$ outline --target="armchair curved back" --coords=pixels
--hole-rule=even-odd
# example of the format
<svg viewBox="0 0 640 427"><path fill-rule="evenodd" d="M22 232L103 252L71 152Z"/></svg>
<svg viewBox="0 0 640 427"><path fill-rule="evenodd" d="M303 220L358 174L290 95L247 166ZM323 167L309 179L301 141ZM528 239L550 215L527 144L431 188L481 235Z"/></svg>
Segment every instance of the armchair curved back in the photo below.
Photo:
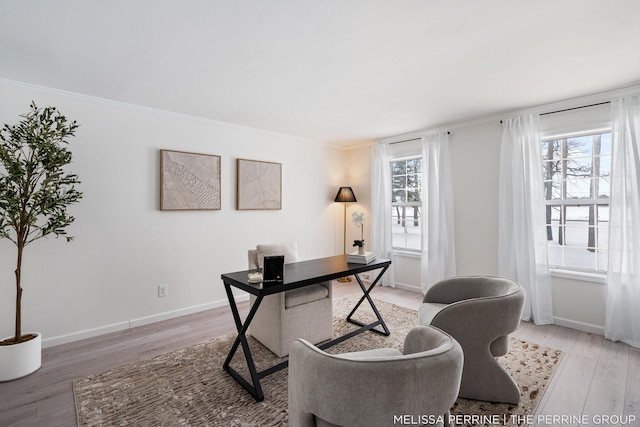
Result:
<svg viewBox="0 0 640 427"><path fill-rule="evenodd" d="M316 426L318 421L339 426L363 426L394 425L394 415L446 417L457 398L462 374L463 354L460 345L449 335L435 328L427 326L417 326L405 337L404 354L394 349L384 349L338 355L331 355L300 339L293 342L289 362L289 425L294 426Z"/></svg>
<svg viewBox="0 0 640 427"><path fill-rule="evenodd" d="M465 353L464 367L460 392L460 397L497 402L518 403L520 399L520 391L516 383L495 358L507 354L509 347L509 335L518 328L524 307L525 293L520 285L510 280L496 277L472 276L447 279L437 283L428 290L419 311L419 323L432 325L441 329L452 335L461 345Z"/></svg>
<svg viewBox="0 0 640 427"><path fill-rule="evenodd" d="M248 269L254 269L263 268L263 261L265 256L272 255L284 255L285 259L285 264L290 263L297 262L299 259L297 246L297 242L286 242L267 244L258 244L255 249L248 249Z"/></svg>
<svg viewBox="0 0 640 427"><path fill-rule="evenodd" d="M517 283L508 279L496 277L476 276L457 277L444 280L437 283L426 292L423 302L427 303L448 304L435 315L430 324L445 330L457 339L463 335L468 339L491 343L498 338L509 334L518 328L524 305L525 293L521 286ZM469 334L469 326L473 326L474 334Z"/></svg>
<svg viewBox="0 0 640 427"><path fill-rule="evenodd" d="M495 297L503 296L518 292L522 289L519 284L511 280L499 277L483 276L464 276L462 277L454 277L442 280L437 283L428 290L424 298L424 302L434 302L448 304L459 301L476 298Z"/></svg>

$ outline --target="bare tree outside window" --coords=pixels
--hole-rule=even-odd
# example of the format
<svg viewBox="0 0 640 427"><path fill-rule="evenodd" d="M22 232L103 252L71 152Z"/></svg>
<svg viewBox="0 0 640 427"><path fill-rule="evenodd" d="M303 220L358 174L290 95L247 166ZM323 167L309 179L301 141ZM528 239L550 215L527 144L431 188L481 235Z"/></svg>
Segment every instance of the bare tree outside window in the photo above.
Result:
<svg viewBox="0 0 640 427"><path fill-rule="evenodd" d="M597 199L599 196L599 185L601 154L601 134L591 136L593 144L592 146L593 158L591 173L590 199ZM588 250L594 253L598 245L596 227L597 223L596 223L598 204L589 205L589 223Z"/></svg>
<svg viewBox="0 0 640 427"><path fill-rule="evenodd" d="M421 251L421 211L422 203L421 198L422 158L410 158L391 162L392 182L392 214L393 246L396 249L412 251Z"/></svg>
<svg viewBox="0 0 640 427"><path fill-rule="evenodd" d="M611 143L611 133L605 132L542 141L543 167L547 238L549 242L549 263L555 267L602 271L606 270L607 258L606 249L608 233L609 187Z"/></svg>

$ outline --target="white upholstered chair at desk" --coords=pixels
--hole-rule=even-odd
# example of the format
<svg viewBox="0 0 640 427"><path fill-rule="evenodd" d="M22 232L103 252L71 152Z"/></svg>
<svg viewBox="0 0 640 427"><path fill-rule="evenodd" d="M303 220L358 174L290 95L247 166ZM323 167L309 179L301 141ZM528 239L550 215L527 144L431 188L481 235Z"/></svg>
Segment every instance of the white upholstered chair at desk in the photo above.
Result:
<svg viewBox="0 0 640 427"><path fill-rule="evenodd" d="M405 337L403 353L396 349L388 348L332 355L325 352L303 340L293 341L289 362L289 378L288 393L289 427L326 427L330 426L359 427L391 426L397 424L395 417L409 416L416 420L421 420L420 425L449 425L449 411L457 399L463 367L463 353L459 344L449 335L434 327L428 326L416 326Z"/></svg>
<svg viewBox="0 0 640 427"><path fill-rule="evenodd" d="M259 341L274 353L281 357L288 355L291 344L296 338L302 338L314 344L331 339L333 335L332 296L332 289L331 282L327 282L266 296L258 309L249 329L249 334ZM248 250L248 259L249 269L262 268L264 256L279 255L284 255L286 264L299 261L296 241L283 243L257 245L255 250ZM251 296L251 304L255 302L255 297Z"/></svg>

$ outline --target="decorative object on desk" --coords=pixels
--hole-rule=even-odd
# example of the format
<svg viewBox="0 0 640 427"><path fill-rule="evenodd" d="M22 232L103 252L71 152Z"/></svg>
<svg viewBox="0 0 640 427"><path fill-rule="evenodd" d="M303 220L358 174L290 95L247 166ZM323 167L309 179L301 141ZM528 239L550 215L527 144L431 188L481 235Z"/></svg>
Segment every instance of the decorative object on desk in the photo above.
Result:
<svg viewBox="0 0 640 427"><path fill-rule="evenodd" d="M282 207L282 164L278 163L243 159L237 159L237 195L236 206L237 210L280 210Z"/></svg>
<svg viewBox="0 0 640 427"><path fill-rule="evenodd" d="M358 252L353 252L348 255L348 263L368 264L371 262L375 261L376 257L374 252L367 251L361 254Z"/></svg>
<svg viewBox="0 0 640 427"><path fill-rule="evenodd" d="M160 210L166 211L175 210L221 210L221 156L169 150L160 150L160 167L161 177Z"/></svg>
<svg viewBox="0 0 640 427"><path fill-rule="evenodd" d="M287 426L287 403L288 369L280 371L265 377L265 400L258 403L238 384L220 368L236 335L232 334L135 362L103 373L75 380L73 386L78 423L80 427L103 425L236 425ZM501 415L500 419L514 420L516 416L523 421L511 425L526 426L526 416L534 414L562 358L563 352L512 338L510 352L499 361L514 377L521 387L522 397L518 405L500 404L458 398L451 411L452 415ZM333 354L387 347L402 349L402 343L409 330L415 326L417 311L377 300L376 304L393 333L389 336L365 333L347 340L326 351ZM341 335L354 328L345 318L359 298L353 297L334 301L334 332ZM286 359L279 358L249 335L248 339L259 371ZM244 361L239 353L233 363L240 367ZM374 319L373 312L365 314Z"/></svg>
<svg viewBox="0 0 640 427"><path fill-rule="evenodd" d="M365 244L364 237L364 223L366 219L365 214L358 212L354 212L352 215L352 221L357 228L358 226L361 230L361 240L354 240L353 246L358 248L358 254L364 255L365 251L364 248Z"/></svg>
<svg viewBox="0 0 640 427"><path fill-rule="evenodd" d="M343 254L347 254L346 245L346 212L348 203L353 203L357 202L355 195L351 187L340 187L334 201L340 203L344 203L344 218L343 231L344 235L343 238L344 250ZM336 279L340 282L350 282L352 278L348 277Z"/></svg>
<svg viewBox="0 0 640 427"><path fill-rule="evenodd" d="M248 282L251 283L258 283L262 282L263 278L263 277L262 273L258 272L248 273Z"/></svg>
<svg viewBox="0 0 640 427"><path fill-rule="evenodd" d="M77 175L68 172L67 167L72 161L72 153L67 147L69 138L73 136L78 125L75 121L70 122L54 107L39 108L32 102L28 113L21 115L23 119L16 125L5 124L0 132L0 237L15 243L17 250L15 276L15 312L14 335L5 339L0 339L0 381L13 380L27 375L37 370L41 365L41 335L37 333L22 333L22 276L23 254L25 247L34 241L50 235L65 236L67 243L74 238L66 235L66 229L75 219L68 211L69 206L79 201L83 194L74 187L80 183Z"/></svg>
<svg viewBox="0 0 640 427"><path fill-rule="evenodd" d="M264 256L263 263L263 282L266 284L282 284L284 280L284 255L276 255L272 256Z"/></svg>

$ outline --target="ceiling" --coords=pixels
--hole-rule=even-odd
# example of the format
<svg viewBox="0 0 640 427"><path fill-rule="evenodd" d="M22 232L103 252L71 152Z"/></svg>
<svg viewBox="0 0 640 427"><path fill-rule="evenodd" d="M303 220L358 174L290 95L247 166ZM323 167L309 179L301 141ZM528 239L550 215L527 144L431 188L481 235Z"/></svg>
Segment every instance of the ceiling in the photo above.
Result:
<svg viewBox="0 0 640 427"><path fill-rule="evenodd" d="M0 78L48 87L158 109L349 146L361 142L640 84L640 1L629 0L233 0L0 0Z"/></svg>

